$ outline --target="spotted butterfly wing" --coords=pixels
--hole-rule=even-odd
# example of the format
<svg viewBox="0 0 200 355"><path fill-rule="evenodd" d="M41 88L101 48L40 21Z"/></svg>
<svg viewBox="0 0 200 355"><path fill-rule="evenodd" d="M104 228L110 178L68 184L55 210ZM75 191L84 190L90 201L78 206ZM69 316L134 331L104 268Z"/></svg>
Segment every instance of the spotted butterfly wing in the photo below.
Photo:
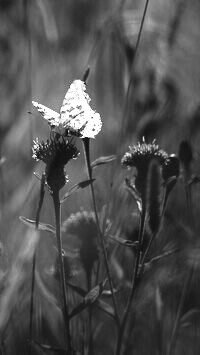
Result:
<svg viewBox="0 0 200 355"><path fill-rule="evenodd" d="M102 126L100 115L91 109L90 104L89 106L90 99L89 95L85 92L86 88L85 83L80 80L76 80L72 82L65 96L60 112L60 124L65 128L69 130L73 134L78 135L83 138L86 137L94 138L97 133L101 130L101 124Z"/></svg>
<svg viewBox="0 0 200 355"><path fill-rule="evenodd" d="M35 107L45 120L47 120L51 127L58 127L60 124L60 114L53 110L45 106L34 101L32 101L33 106Z"/></svg>

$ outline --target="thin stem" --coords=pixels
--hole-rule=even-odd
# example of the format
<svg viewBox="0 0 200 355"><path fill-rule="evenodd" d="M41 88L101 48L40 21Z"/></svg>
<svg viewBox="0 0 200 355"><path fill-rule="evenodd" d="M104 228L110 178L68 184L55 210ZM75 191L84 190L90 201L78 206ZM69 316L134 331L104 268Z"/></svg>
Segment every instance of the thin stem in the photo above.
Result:
<svg viewBox="0 0 200 355"><path fill-rule="evenodd" d="M33 322L34 302L35 284L35 280L36 260L36 249L33 256L32 264L32 268L31 285L31 291L30 310L30 314L29 333L29 350L28 354L31 355L32 351L32 346L33 326ZM40 193L40 197L37 210L35 224L35 229L38 230L40 215L41 210L43 203L45 191L44 186L45 188L45 174L43 173L41 180Z"/></svg>
<svg viewBox="0 0 200 355"><path fill-rule="evenodd" d="M94 351L93 350L93 342L92 325L92 307L91 305L88 309L88 355L92 355ZM92 276L90 271L87 276L87 281L88 293L91 290L92 286Z"/></svg>
<svg viewBox="0 0 200 355"><path fill-rule="evenodd" d="M148 7L149 1L150 0L146 0L146 1L142 17L136 43L135 48L134 55L131 68L130 79L128 85L126 96L126 98L122 120L122 128L120 131L120 135L119 142L121 142L123 137L124 132L123 127L125 127L125 121L127 113L128 103L129 95L133 79L133 73L136 59L140 42L143 28L146 15Z"/></svg>
<svg viewBox="0 0 200 355"><path fill-rule="evenodd" d="M106 270L107 275L110 287L112 298L115 313L115 317L118 325L118 327L120 322L118 314L116 301L115 298L113 289L113 285L111 275L109 268L108 259L107 253L104 241L104 237L101 231L99 220L98 216L96 203L92 178L92 169L90 163L90 157L89 142L89 138L84 138L83 140L82 138L83 144L86 164L88 172L88 177L91 182L90 186L91 190L93 204L96 222L98 233L99 240L102 250L104 258Z"/></svg>
<svg viewBox="0 0 200 355"><path fill-rule="evenodd" d="M173 355L173 354L175 351L176 340L177 338L179 326L181 315L187 292L189 284L190 283L193 272L193 268L191 268L188 273L184 286L177 312L175 321L174 326L172 332L171 338L168 350L167 355Z"/></svg>
<svg viewBox="0 0 200 355"><path fill-rule="evenodd" d="M62 244L60 228L61 222L61 211L60 204L59 191L57 190L53 191L52 195L53 199L55 212L56 228L56 234L58 250L58 255L60 271L61 286L63 299L63 313L65 328L65 333L66 349L66 354L71 355L72 355L72 348L70 330L70 323L68 313L67 301L65 276L64 264L63 260L62 251Z"/></svg>
<svg viewBox="0 0 200 355"><path fill-rule="evenodd" d="M139 267L141 256L141 250L143 237L144 233L145 225L146 213L146 209L144 208L143 207L142 211L140 223L139 239L139 243L137 252L134 265L134 271L133 275L131 293L130 293L126 308L125 309L122 320L119 330L117 344L116 351L116 355L120 355L123 339L129 313L133 298L134 297L138 279L138 275Z"/></svg>

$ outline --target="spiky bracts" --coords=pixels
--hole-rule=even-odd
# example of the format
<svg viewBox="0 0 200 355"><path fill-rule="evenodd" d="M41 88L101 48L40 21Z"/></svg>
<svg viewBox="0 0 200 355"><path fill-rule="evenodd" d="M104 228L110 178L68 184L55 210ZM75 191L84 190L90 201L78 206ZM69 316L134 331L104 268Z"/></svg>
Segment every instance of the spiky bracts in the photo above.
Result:
<svg viewBox="0 0 200 355"><path fill-rule="evenodd" d="M38 138L34 142L32 150L33 152L33 158L38 161L38 160L43 161L46 165L46 180L48 185L52 191L59 190L64 186L66 182L66 178L64 170L65 165L72 159L78 158L79 152L75 145L70 142L64 140L61 135L61 137L48 140L48 138L46 142L43 141L39 142Z"/></svg>

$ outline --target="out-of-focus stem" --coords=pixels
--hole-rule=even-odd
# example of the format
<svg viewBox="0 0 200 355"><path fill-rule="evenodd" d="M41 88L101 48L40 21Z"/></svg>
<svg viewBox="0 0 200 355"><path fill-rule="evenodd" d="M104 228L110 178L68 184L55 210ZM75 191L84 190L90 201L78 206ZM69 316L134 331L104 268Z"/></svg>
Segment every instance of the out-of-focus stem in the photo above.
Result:
<svg viewBox="0 0 200 355"><path fill-rule="evenodd" d="M92 178L92 170L90 162L89 138L83 138L82 140L83 142L85 157L86 164L88 172L88 177L91 182L90 186L91 190L93 204L96 222L98 233L99 240L103 254L105 263L106 271L110 287L115 314L115 316L118 326L120 321L119 319L116 302L113 289L113 285L111 276L109 268L108 259L107 253L104 241L104 237L101 231L99 220L98 216L96 203Z"/></svg>
<svg viewBox="0 0 200 355"><path fill-rule="evenodd" d="M63 313L65 328L65 334L66 350L66 354L68 355L72 355L72 348L70 330L70 323L68 313L67 301L66 288L64 265L62 253L62 244L60 228L61 213L60 204L59 191L55 190L57 191L53 191L52 195L54 204L55 215L56 225L56 234L58 250L58 255L60 271L60 277L61 287L63 299Z"/></svg>
<svg viewBox="0 0 200 355"><path fill-rule="evenodd" d="M121 324L119 329L117 343L116 351L116 355L120 355L123 339L124 333L126 326L129 313L132 302L135 292L137 284L139 267L140 263L141 253L141 249L144 232L145 226L146 213L146 209L144 208L143 207L141 216L140 225L139 237L138 239L139 243L135 260L134 267L134 271L133 275L131 291L123 316Z"/></svg>
<svg viewBox="0 0 200 355"><path fill-rule="evenodd" d="M35 279L36 259L36 252L35 250L33 257L32 264L32 268L31 287L31 293L30 310L30 314L29 333L29 355L31 355L32 349L33 324L33 320L34 302L35 283ZM35 225L35 229L38 230L40 214L43 203L45 191L44 189L45 183L45 175L44 172L41 179L40 196L40 197L37 210L36 217Z"/></svg>

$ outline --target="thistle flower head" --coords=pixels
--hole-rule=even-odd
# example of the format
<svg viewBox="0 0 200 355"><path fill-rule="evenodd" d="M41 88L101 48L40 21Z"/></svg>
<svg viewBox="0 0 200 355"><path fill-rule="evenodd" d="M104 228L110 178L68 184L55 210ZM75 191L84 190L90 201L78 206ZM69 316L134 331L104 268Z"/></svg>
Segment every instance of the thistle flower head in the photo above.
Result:
<svg viewBox="0 0 200 355"><path fill-rule="evenodd" d="M168 159L168 155L164 150L160 149L158 145L156 144L155 143L155 139L152 143L148 144L143 140L143 142L136 145L133 145L129 147L129 152L125 153L121 161L122 165L123 166L129 168L135 167L137 170L146 169L152 160L156 160L161 164L159 165L164 165Z"/></svg>
<svg viewBox="0 0 200 355"><path fill-rule="evenodd" d="M135 180L135 186L140 193L144 202L146 194L147 179L149 167L153 161L157 162L158 166L161 170L163 179L166 180L173 176L178 176L179 171L179 167L178 160L175 155L170 155L159 147L160 146L155 143L155 139L151 144L147 144L143 138L142 143L138 143L137 145L133 145L129 147L129 151L124 155L121 161L122 165L123 166L130 169L134 166L137 170L137 176Z"/></svg>
<svg viewBox="0 0 200 355"><path fill-rule="evenodd" d="M79 239L80 245L80 259L85 270L87 274L91 273L93 266L95 262L98 258L99 253L98 250L98 232L94 212L82 211L72 214L71 214L69 218L63 223L63 227L62 229L66 234L70 234L75 236Z"/></svg>
<svg viewBox="0 0 200 355"><path fill-rule="evenodd" d="M70 142L66 142L61 136L58 140L57 138L40 142L37 138L34 142L32 150L33 154L33 158L38 161L41 160L46 164L46 179L49 186L52 191L56 189L59 190L65 185L66 179L64 171L64 167L71 159L75 159L79 154L79 152L75 145Z"/></svg>
<svg viewBox="0 0 200 355"><path fill-rule="evenodd" d="M83 138L94 138L100 132L102 125L101 119L100 115L91 108L89 104L91 100L89 96L86 92L86 87L85 83L81 80L74 80L67 91L60 110L60 114L51 109L34 101L32 103L34 107L38 110L45 120L47 120L52 128L58 127L58 128L67 130L68 135L72 135L77 136Z"/></svg>

